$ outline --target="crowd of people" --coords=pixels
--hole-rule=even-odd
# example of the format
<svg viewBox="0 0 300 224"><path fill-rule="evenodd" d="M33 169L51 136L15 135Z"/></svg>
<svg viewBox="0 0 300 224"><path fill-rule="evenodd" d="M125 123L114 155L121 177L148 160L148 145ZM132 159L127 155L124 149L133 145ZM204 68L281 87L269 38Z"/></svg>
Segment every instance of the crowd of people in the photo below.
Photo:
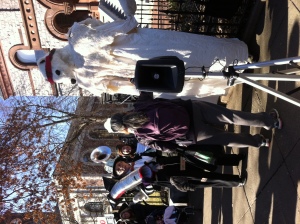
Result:
<svg viewBox="0 0 300 224"><path fill-rule="evenodd" d="M282 128L282 122L276 109L272 109L269 113L264 112L258 113L251 113L233 110L214 104L197 100L198 101L175 99L171 100L161 99L153 99L153 93L142 91L132 111L123 113L117 113L108 118L104 125L108 132L117 133L134 134L136 141L131 144L120 144L116 146L118 156L114 161L112 167L112 175L116 182L108 196L109 200L116 201L126 190L138 189L131 204L124 204L118 214L118 219L140 223L147 218L152 210L160 209L156 207L149 207L141 209L140 201L147 199L148 195L163 187L175 187L181 192L193 191L198 188L211 187L243 187L247 179L247 174L237 175L216 172L218 166L237 166L246 158L244 154L224 154L224 146L235 147L269 147L269 140L260 134L253 135L249 134L228 132L224 130L224 124L232 124L259 127L269 130ZM155 223L164 223L163 218L159 217ZM133 210L140 210L146 211L147 215ZM139 174L137 178L134 172Z"/></svg>

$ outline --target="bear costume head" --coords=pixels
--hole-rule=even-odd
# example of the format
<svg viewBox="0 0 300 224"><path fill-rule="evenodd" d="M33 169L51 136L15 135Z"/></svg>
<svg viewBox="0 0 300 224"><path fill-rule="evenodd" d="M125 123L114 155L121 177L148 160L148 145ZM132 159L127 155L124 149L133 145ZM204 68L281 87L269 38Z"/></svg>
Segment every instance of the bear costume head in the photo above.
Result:
<svg viewBox="0 0 300 224"><path fill-rule="evenodd" d="M38 67L41 72L47 81L48 81L52 84L55 83L74 84L76 83L76 79L74 75L73 69L66 60L67 60L67 56L63 56L63 52L61 49L55 50L57 49L52 49L47 55L39 59L37 62Z"/></svg>
<svg viewBox="0 0 300 224"><path fill-rule="evenodd" d="M72 84L81 83L79 79L86 78L96 78L95 74L101 71L100 70L99 66L107 61L103 60L101 46L102 48L101 42L105 42L101 38L97 31L97 27L101 26L103 23L95 19L88 18L86 20L73 24L68 33L68 43L65 47L51 50L48 54L38 60L37 63L39 69L48 82L53 83L61 83L69 85ZM83 85L82 88L89 88Z"/></svg>

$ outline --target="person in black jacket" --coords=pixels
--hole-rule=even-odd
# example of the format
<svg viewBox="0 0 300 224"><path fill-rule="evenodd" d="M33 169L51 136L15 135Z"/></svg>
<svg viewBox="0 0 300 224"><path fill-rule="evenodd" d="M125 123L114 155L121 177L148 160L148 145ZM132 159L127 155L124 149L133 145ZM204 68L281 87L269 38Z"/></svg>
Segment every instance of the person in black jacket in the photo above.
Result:
<svg viewBox="0 0 300 224"><path fill-rule="evenodd" d="M228 188L233 187L240 187L244 185L246 181L246 176L239 177L239 175L225 174L213 172L209 172L195 166L191 163L185 163L185 167L183 170L180 163L180 159L179 156L176 163L162 165L155 162L151 162L137 161L129 163L121 159L116 159L113 168L113 174L116 179L124 178L128 175L134 170L142 168L144 166L148 166L152 170L151 174L147 174L147 178L143 178L143 185L147 187L151 185L170 187L171 185L170 181L171 177L179 176L180 177L189 177L200 181L198 188L199 187L224 187ZM242 159L245 158L243 155L230 155L235 157L231 160L229 165L235 165L237 166ZM227 163L226 159L224 162Z"/></svg>
<svg viewBox="0 0 300 224"><path fill-rule="evenodd" d="M238 166L239 162L245 156L242 154L237 155L235 154L224 154L224 147L220 145L190 145L186 147L177 147L177 151L164 152L150 148L147 148L141 152L137 153L136 146L124 144L121 144L116 146L119 155L125 159L127 163L131 163L143 159L143 156L148 157L153 157L155 162L161 165L176 164L174 163L180 164L180 156L185 158L186 161L190 163L199 168L209 171L215 171L217 168L217 166ZM191 152L196 152L213 157L214 161L213 163L210 163L196 159L194 154L191 154ZM137 145L141 145L139 142ZM190 154L186 153L189 152ZM126 153L123 152L126 151Z"/></svg>

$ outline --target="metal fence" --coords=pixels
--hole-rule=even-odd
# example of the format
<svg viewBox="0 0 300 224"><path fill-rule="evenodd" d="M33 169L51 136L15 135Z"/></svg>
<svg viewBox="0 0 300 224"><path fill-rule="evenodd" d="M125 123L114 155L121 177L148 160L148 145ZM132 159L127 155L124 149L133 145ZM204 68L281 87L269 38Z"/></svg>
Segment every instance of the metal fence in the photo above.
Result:
<svg viewBox="0 0 300 224"><path fill-rule="evenodd" d="M137 5L136 17L139 19L141 27L155 28L181 31L186 32L209 35L223 37L237 37L242 32L243 28L247 21L251 8L255 2L255 0L151 0L147 1L140 1Z"/></svg>

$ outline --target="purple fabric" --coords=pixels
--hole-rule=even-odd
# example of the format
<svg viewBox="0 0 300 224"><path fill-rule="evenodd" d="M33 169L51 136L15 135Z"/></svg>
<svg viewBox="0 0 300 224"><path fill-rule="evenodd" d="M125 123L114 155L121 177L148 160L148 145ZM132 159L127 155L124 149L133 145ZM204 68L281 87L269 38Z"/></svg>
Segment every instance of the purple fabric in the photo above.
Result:
<svg viewBox="0 0 300 224"><path fill-rule="evenodd" d="M150 122L146 123L143 127L136 130L135 133L136 137L146 139L152 141L170 141L178 138L185 137L190 127L190 118L189 114L185 108L170 101L156 101L151 99L151 95L147 94L142 94L138 101L135 105L135 111L142 111L146 113L150 119Z"/></svg>

